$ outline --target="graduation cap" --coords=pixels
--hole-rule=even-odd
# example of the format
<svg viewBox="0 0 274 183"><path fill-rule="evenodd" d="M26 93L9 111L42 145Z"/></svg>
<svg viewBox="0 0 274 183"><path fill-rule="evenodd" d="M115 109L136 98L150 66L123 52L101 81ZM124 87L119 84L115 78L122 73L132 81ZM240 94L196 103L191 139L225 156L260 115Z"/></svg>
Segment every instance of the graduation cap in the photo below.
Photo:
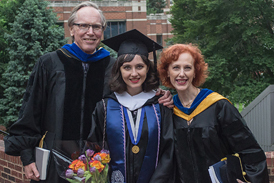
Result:
<svg viewBox="0 0 274 183"><path fill-rule="evenodd" d="M154 65L157 69L157 65L156 50L160 49L164 48L163 47L146 36L134 28L133 30L131 30L113 37L102 41L104 44L111 48L115 51L118 52L118 56L125 54L134 54L143 55L147 57L149 52L153 52L154 61Z"/></svg>

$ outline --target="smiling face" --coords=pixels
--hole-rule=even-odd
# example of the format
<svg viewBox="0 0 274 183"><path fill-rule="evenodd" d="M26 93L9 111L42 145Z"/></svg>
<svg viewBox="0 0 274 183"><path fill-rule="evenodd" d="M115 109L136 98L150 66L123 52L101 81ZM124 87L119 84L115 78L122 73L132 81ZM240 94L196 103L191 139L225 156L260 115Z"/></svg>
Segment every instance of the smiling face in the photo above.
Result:
<svg viewBox="0 0 274 183"><path fill-rule="evenodd" d="M88 31L84 31L80 29L77 25L73 25L70 29L71 36L75 37L74 38L74 42L80 49L86 53L91 54L96 50L96 48L100 43L103 32L103 30L98 32L94 32L91 26ZM102 25L101 20L100 13L95 8L91 7L84 7L77 11L76 18L74 23L81 24L86 24L95 25L93 24Z"/></svg>
<svg viewBox="0 0 274 183"><path fill-rule="evenodd" d="M177 60L171 63L168 68L168 72L167 72L170 79L171 84L174 86L177 91L185 91L189 89L193 86L192 83L193 80L195 75L194 62L194 60L192 56L188 53L182 53Z"/></svg>
<svg viewBox="0 0 274 183"><path fill-rule="evenodd" d="M124 82L126 83L127 87L127 92L132 96L142 92L142 85L146 79L147 71L148 73L148 68L147 66L139 55L135 55L134 59L130 62L124 62L122 66L120 67L120 71Z"/></svg>

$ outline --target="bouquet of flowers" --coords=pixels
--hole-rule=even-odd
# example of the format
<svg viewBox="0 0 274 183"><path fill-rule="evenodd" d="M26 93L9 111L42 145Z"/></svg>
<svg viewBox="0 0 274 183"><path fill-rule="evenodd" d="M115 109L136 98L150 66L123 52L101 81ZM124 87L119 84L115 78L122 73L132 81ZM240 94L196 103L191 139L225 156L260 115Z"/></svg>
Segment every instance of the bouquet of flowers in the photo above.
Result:
<svg viewBox="0 0 274 183"><path fill-rule="evenodd" d="M60 176L61 177L72 183L108 183L108 173L110 158L109 151L104 149L101 150L98 145L95 145L95 151L90 148L86 150L81 154L79 150L75 151L71 154L71 158L66 157L69 153L73 148L72 146L77 143L70 142L69 150L65 151L63 147L63 149L53 150L54 159L57 165L57 171Z"/></svg>
<svg viewBox="0 0 274 183"><path fill-rule="evenodd" d="M84 154L81 155L69 165L69 169L67 169L65 174L68 181L74 183L81 182L102 183L106 183L108 179L107 177L108 173L108 164L110 161L109 151L107 150L102 150L98 153L95 153L93 150L87 149Z"/></svg>

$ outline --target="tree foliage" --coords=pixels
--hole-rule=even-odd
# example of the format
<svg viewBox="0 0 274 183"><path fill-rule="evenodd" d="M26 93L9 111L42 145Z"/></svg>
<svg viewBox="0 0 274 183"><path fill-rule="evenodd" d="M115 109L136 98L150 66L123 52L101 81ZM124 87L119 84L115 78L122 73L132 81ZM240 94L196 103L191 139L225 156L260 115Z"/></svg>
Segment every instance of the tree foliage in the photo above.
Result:
<svg viewBox="0 0 274 183"><path fill-rule="evenodd" d="M164 0L148 0L147 3L147 14L150 15L148 14L162 13L163 11L163 9L166 5L166 1Z"/></svg>
<svg viewBox="0 0 274 183"><path fill-rule="evenodd" d="M110 56L116 59L118 54L117 53L116 51L115 51L111 48L102 43L100 43L99 46L99 48L102 47L108 51L110 52Z"/></svg>
<svg viewBox="0 0 274 183"><path fill-rule="evenodd" d="M26 0L20 8L14 22L10 24L11 28L11 34L4 34L8 44L7 50L9 55L9 61L6 69L2 76L4 81L3 87L5 88L4 92L4 96L0 101L0 112L5 124L7 125L11 122L14 122L17 118L19 109L21 108L22 99L27 83L27 81L34 65L38 58L45 53L53 51L66 43L66 39L64 39L64 32L63 28L56 25L57 19L56 14L52 10L47 8L47 2L40 0Z"/></svg>
<svg viewBox="0 0 274 183"><path fill-rule="evenodd" d="M174 28L174 34L173 41L176 43L190 43L197 44L201 50L209 67L210 75L203 87L206 87L218 92L227 97L233 102L238 102L248 104L253 100L269 85L274 83L274 79L273 75L274 69L274 32L273 28L274 24L274 2L271 0L230 0L174 0L174 4L171 10L172 16L171 22Z"/></svg>
<svg viewBox="0 0 274 183"><path fill-rule="evenodd" d="M8 53L6 49L7 45L7 41L4 37L5 32L6 33L9 33L11 29L11 27L9 24L10 22L14 22L16 14L15 12L16 12L23 3L26 0L1 0L0 3L0 98L2 98L4 89L2 86L3 83L2 74L5 70L9 59ZM0 122L1 124L1 120L0 118Z"/></svg>
<svg viewBox="0 0 274 183"><path fill-rule="evenodd" d="M7 43L5 39L4 38L4 34L9 32L11 28L10 24L8 23L14 22L16 14L15 12L16 12L23 3L26 0L1 0L0 3L0 57L1 63L6 62L7 62L8 58L6 55L5 48L7 47Z"/></svg>

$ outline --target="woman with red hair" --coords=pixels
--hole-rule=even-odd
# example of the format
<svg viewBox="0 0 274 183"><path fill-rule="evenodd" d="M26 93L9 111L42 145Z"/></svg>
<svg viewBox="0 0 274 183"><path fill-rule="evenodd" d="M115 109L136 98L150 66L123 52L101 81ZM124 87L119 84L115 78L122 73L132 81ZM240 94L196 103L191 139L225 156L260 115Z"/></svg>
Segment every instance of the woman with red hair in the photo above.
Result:
<svg viewBox="0 0 274 183"><path fill-rule="evenodd" d="M242 177L242 181L250 181L253 183L264 183L269 182L265 155L242 117L236 108L231 104L229 100L219 94L208 89L199 88L205 81L208 75L208 66L205 62L200 50L197 47L190 44L176 44L164 50L161 55L160 63L158 67L159 74L163 85L177 90L177 94L173 98L175 107L173 112L175 147L175 152L177 165L176 178L176 183L182 182L187 183L211 183L210 176L208 170L209 166L213 165L228 155L238 153L240 156L246 176ZM233 180L228 180L229 183L236 182L236 178Z"/></svg>

